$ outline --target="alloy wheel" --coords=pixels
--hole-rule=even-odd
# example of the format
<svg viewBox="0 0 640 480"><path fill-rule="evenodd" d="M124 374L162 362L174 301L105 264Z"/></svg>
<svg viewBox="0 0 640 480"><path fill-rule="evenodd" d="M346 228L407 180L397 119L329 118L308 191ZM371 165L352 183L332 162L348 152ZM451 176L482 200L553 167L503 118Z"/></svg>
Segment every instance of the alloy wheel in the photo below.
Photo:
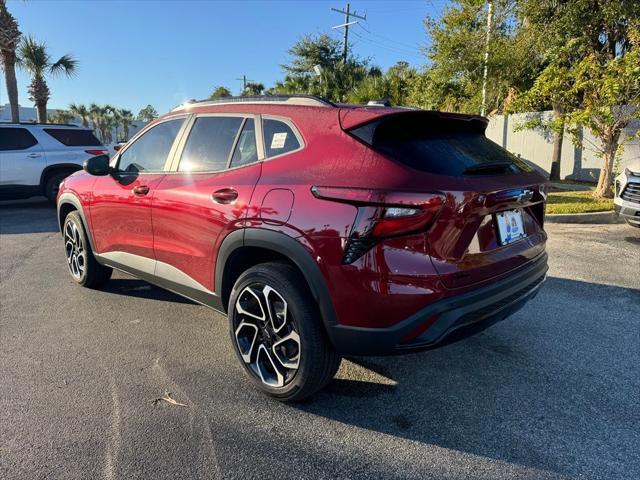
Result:
<svg viewBox="0 0 640 480"><path fill-rule="evenodd" d="M254 283L245 287L237 298L234 308L233 320L235 341L242 360L252 374L269 387L283 387L293 379L300 364L301 344L294 320L282 295L267 284Z"/></svg>
<svg viewBox="0 0 640 480"><path fill-rule="evenodd" d="M86 261L87 257L82 238L77 226L74 221L68 221L65 227L65 249L69 270L74 278L80 280L84 274L86 267Z"/></svg>

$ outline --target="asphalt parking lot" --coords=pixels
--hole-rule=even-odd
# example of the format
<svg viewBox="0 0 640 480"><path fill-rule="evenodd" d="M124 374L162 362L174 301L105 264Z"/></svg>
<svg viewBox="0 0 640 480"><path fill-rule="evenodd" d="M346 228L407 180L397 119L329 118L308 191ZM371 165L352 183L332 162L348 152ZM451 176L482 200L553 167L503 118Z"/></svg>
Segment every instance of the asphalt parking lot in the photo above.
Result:
<svg viewBox="0 0 640 480"><path fill-rule="evenodd" d="M397 357L345 359L337 377L326 391L299 405L282 405L255 392L245 380L230 346L225 319L209 310L125 275L117 274L104 292L78 288L68 277L53 208L38 200L0 204L0 479L62 478L66 479L295 478L532 478L640 479L640 230L622 225L548 225L550 264L549 279L540 294L515 316L470 339L429 352ZM152 402L167 391L183 406Z"/></svg>

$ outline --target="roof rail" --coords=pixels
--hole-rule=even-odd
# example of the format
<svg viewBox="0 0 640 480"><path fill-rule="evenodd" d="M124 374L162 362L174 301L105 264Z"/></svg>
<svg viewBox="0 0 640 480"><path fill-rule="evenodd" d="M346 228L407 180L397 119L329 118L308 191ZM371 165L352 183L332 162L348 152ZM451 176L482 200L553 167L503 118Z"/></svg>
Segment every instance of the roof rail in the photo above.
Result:
<svg viewBox="0 0 640 480"><path fill-rule="evenodd" d="M55 126L72 127L76 127L80 128L80 126L75 124L63 123L59 123L37 122L20 122L0 121L0 125L36 125Z"/></svg>
<svg viewBox="0 0 640 480"><path fill-rule="evenodd" d="M243 103L264 104L280 104L306 106L313 106L336 107L336 105L328 100L318 96L312 95L293 94L291 95L270 95L248 96L220 97L222 98L211 100L205 100L194 102L188 102L176 107L171 111L175 111L190 106L196 106L217 105Z"/></svg>

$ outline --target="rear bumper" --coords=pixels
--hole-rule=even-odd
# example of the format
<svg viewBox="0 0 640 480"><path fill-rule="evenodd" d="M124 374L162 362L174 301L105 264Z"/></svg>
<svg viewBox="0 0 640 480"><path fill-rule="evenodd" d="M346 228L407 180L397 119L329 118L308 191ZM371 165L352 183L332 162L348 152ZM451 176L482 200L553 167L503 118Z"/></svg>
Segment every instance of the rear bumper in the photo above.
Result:
<svg viewBox="0 0 640 480"><path fill-rule="evenodd" d="M544 252L533 263L490 285L440 300L425 307L392 327L384 328L368 328L334 325L328 326L328 333L336 349L343 355L384 355L432 348L476 333L516 312L529 300L536 295L545 278L547 270L547 256Z"/></svg>

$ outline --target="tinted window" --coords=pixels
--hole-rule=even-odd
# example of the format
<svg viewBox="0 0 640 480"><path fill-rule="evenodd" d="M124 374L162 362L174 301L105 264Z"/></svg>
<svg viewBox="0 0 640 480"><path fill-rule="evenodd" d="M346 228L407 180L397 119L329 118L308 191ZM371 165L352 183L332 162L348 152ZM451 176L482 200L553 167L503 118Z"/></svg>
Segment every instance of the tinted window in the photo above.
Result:
<svg viewBox="0 0 640 480"><path fill-rule="evenodd" d="M2 127L0 130L0 151L7 150L24 150L37 144L37 141L33 135L25 128L18 128Z"/></svg>
<svg viewBox="0 0 640 480"><path fill-rule="evenodd" d="M232 167L237 167L258 161L254 119L248 118L245 123L242 131L238 139L231 164Z"/></svg>
<svg viewBox="0 0 640 480"><path fill-rule="evenodd" d="M414 169L430 173L455 176L460 175L471 175L511 173L531 171L530 167L509 152L484 136L484 126L460 120L430 119L424 116L405 114L401 116L370 123L351 131L351 133L381 152Z"/></svg>
<svg viewBox="0 0 640 480"><path fill-rule="evenodd" d="M180 160L179 171L218 171L226 168L232 148L243 118L239 117L201 117L196 119L188 138Z"/></svg>
<svg viewBox="0 0 640 480"><path fill-rule="evenodd" d="M265 142L266 156L270 157L283 154L297 149L301 146L297 138L289 125L281 121L272 119L264 119L263 122L264 138Z"/></svg>
<svg viewBox="0 0 640 480"><path fill-rule="evenodd" d="M63 128L49 129L45 128L44 131L49 135L57 140L61 143L67 146L102 146L102 144L91 131L78 129L61 129Z"/></svg>
<svg viewBox="0 0 640 480"><path fill-rule="evenodd" d="M135 172L142 171L162 171L176 136L184 120L184 118L166 121L155 126L141 136L120 155L119 165L119 169L123 171Z"/></svg>

